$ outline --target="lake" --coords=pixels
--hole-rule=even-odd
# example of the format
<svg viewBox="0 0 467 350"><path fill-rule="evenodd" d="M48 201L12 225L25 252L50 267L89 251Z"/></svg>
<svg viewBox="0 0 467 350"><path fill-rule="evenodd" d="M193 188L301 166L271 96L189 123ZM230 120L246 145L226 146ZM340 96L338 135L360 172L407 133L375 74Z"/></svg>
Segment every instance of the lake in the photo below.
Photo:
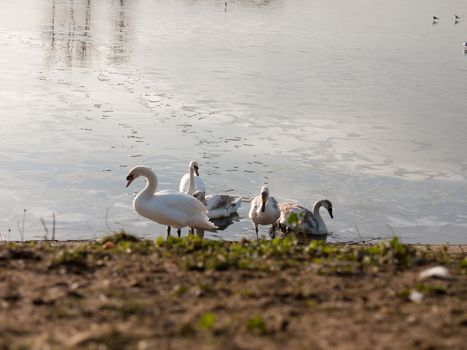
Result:
<svg viewBox="0 0 467 350"><path fill-rule="evenodd" d="M340 242L389 237L395 234L407 242L438 243L467 243L467 57L461 45L467 38L467 2L463 0L304 0L240 0L234 1L154 0L114 1L70 0L0 1L0 122L0 232L6 239L32 239L46 236L41 219L51 232L53 212L56 216L57 239L90 239L120 228L151 239L166 229L137 215L132 208L133 195L144 186L141 179L125 190L125 178L130 168L141 163L154 169L159 179L159 188L176 190L190 160L197 160L209 193L227 193L244 197L239 215L227 229L206 236L231 240L256 237L248 217L249 201L266 182L277 201L297 201L309 207L318 199L329 198L334 204L334 220L322 213L332 234L330 240ZM262 226L259 233L266 234L268 229ZM433 14L441 19L432 24ZM462 17L456 24L454 13Z"/></svg>

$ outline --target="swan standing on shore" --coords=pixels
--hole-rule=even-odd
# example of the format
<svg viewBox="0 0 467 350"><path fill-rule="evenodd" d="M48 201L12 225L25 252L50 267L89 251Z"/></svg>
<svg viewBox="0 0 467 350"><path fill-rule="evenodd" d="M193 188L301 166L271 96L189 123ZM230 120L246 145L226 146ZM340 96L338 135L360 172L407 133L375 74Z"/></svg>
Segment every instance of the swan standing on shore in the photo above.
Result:
<svg viewBox="0 0 467 350"><path fill-rule="evenodd" d="M181 228L186 226L204 229L216 229L215 225L208 220L206 207L195 198L190 195L176 192L162 191L156 192L158 182L157 177L153 171L144 166L137 166L130 170L126 178L127 182L126 188L137 178L141 176L147 179L146 187L135 197L133 204L135 211L142 216L160 224L168 226L168 234L170 234L170 227L176 227L179 233Z"/></svg>
<svg viewBox="0 0 467 350"><path fill-rule="evenodd" d="M191 195L196 191L206 192L206 188L204 183L202 179L199 175L199 167L197 161L191 161L189 164L189 172L184 175L181 179L179 187L179 191L186 194ZM196 173L196 178L195 176Z"/></svg>
<svg viewBox="0 0 467 350"><path fill-rule="evenodd" d="M311 235L324 235L328 234L328 230L319 212L319 208L323 207L327 209L331 218L333 219L332 204L327 198L316 202L313 207L312 211L301 205L300 204L288 202L279 204L279 206L281 213L279 220L278 219L279 226L284 233L293 232L303 233ZM298 221L296 224L292 225L288 223L289 218L292 213L295 213L298 217Z"/></svg>
<svg viewBox="0 0 467 350"><path fill-rule="evenodd" d="M211 195L205 196L205 193L201 191L197 191L192 194L196 198L207 207L208 211L208 215L209 219L215 219L228 217L233 214L237 211L241 204L241 197L236 198L236 197L224 194Z"/></svg>
<svg viewBox="0 0 467 350"><path fill-rule="evenodd" d="M263 186L261 189L260 195L255 197L251 202L249 217L255 225L255 229L258 240L258 225L272 225L272 229L274 230L275 223L280 216L280 210L278 206L277 202L274 198L269 196L269 190L267 186Z"/></svg>

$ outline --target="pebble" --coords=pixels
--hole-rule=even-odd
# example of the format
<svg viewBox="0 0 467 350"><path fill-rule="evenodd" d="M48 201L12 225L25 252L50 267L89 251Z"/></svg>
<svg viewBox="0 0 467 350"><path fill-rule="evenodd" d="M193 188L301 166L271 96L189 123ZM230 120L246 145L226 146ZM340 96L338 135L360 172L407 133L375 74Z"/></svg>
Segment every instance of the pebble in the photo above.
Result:
<svg viewBox="0 0 467 350"><path fill-rule="evenodd" d="M419 280L422 280L430 278L446 279L450 279L451 277L449 270L445 267L441 266L436 266L424 270L420 273L419 278Z"/></svg>

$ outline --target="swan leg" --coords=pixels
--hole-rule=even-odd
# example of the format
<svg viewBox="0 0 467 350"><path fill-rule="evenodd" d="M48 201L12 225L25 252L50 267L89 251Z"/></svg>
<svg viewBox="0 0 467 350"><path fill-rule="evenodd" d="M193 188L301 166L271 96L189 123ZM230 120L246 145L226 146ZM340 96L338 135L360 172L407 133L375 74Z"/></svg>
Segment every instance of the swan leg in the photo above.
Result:
<svg viewBox="0 0 467 350"><path fill-rule="evenodd" d="M255 229L257 240L259 239L258 232L258 227L259 226L255 225Z"/></svg>
<svg viewBox="0 0 467 350"><path fill-rule="evenodd" d="M167 226L167 238L170 237L171 227L169 226Z"/></svg>
<svg viewBox="0 0 467 350"><path fill-rule="evenodd" d="M181 229L179 229L181 228L177 229L177 233L178 237L181 237Z"/></svg>
<svg viewBox="0 0 467 350"><path fill-rule="evenodd" d="M271 238L273 239L275 238L276 226L277 225L273 224L270 229L269 233Z"/></svg>
<svg viewBox="0 0 467 350"><path fill-rule="evenodd" d="M196 229L196 235L201 238L204 238L204 229Z"/></svg>

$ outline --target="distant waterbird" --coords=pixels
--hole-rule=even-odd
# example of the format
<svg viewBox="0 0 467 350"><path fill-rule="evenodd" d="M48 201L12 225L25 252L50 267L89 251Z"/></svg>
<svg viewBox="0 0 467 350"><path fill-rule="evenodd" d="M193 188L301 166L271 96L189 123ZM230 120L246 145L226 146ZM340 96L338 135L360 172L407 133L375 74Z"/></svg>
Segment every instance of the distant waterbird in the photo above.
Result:
<svg viewBox="0 0 467 350"><path fill-rule="evenodd" d="M439 20L440 19L436 16L432 16L433 20L433 22L435 22Z"/></svg>
<svg viewBox="0 0 467 350"><path fill-rule="evenodd" d="M463 48L465 53L467 53L467 41L464 41L463 44Z"/></svg>
<svg viewBox="0 0 467 350"><path fill-rule="evenodd" d="M455 14L454 13L454 18L455 20L459 20L461 17Z"/></svg>

